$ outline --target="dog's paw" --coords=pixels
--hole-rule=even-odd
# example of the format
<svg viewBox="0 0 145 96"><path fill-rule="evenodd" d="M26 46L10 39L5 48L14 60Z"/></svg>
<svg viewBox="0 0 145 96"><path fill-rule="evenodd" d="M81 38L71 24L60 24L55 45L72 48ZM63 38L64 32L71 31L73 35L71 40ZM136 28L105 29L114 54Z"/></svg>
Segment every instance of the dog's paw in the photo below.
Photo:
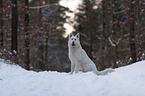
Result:
<svg viewBox="0 0 145 96"><path fill-rule="evenodd" d="M70 75L74 74L72 73L72 72L68 74Z"/></svg>
<svg viewBox="0 0 145 96"><path fill-rule="evenodd" d="M116 71L112 68L110 68L111 73L112 72L114 72Z"/></svg>

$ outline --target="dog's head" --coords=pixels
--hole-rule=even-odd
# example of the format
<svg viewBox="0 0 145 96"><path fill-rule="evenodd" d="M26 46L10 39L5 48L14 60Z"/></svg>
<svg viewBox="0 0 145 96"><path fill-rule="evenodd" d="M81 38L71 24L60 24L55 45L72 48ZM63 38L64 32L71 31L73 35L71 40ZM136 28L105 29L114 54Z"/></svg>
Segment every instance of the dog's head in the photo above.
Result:
<svg viewBox="0 0 145 96"><path fill-rule="evenodd" d="M79 39L80 37L78 32L75 36L72 34L69 35L69 41L72 47L73 46L74 47L79 45L80 43Z"/></svg>

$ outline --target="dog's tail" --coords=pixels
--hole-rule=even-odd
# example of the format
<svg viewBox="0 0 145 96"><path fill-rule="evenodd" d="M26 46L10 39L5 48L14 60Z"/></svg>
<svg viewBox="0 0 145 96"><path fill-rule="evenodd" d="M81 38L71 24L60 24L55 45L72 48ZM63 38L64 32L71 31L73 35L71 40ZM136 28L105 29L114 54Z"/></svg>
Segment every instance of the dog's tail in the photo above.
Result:
<svg viewBox="0 0 145 96"><path fill-rule="evenodd" d="M114 72L114 69L110 68L109 68L107 69L106 69L102 71L98 71L97 74L98 75L105 75L109 73Z"/></svg>

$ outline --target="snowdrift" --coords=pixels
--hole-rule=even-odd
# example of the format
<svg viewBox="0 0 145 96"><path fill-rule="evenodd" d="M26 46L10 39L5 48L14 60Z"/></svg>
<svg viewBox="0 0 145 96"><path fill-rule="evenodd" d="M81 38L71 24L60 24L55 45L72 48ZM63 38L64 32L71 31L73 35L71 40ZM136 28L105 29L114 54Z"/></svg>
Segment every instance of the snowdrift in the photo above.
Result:
<svg viewBox="0 0 145 96"><path fill-rule="evenodd" d="M145 61L141 61L128 66L122 67L114 70L116 71L103 76L98 76L90 72L85 73L81 73L70 75L67 73L63 73L47 71L41 72L27 71L18 66L14 65L6 64L1 59L0 62L0 96L145 96L145 91L144 93L145 87Z"/></svg>

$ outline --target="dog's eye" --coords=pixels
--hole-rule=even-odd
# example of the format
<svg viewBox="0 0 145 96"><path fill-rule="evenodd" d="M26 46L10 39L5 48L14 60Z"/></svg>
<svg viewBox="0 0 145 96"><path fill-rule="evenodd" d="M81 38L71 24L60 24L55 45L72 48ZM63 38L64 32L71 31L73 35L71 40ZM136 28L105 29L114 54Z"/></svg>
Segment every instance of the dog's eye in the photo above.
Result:
<svg viewBox="0 0 145 96"><path fill-rule="evenodd" d="M76 40L76 39L75 38L75 40Z"/></svg>
<svg viewBox="0 0 145 96"><path fill-rule="evenodd" d="M74 38L70 39L73 40L73 39Z"/></svg>

